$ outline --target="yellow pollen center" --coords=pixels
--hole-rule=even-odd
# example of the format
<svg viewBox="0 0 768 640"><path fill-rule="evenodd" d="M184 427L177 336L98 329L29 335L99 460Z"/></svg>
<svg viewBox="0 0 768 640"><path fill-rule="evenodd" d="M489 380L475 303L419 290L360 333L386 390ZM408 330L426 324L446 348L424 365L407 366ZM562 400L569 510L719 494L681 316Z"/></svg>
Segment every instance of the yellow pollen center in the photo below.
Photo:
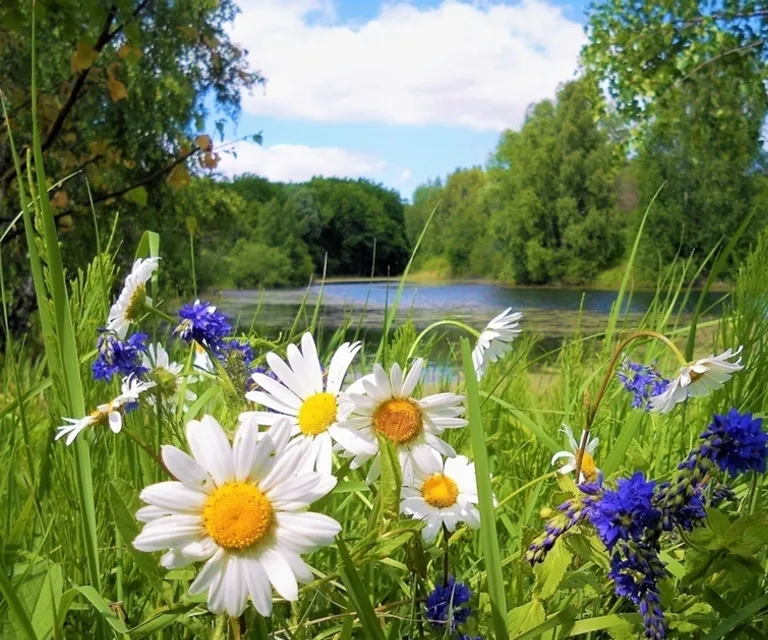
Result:
<svg viewBox="0 0 768 640"><path fill-rule="evenodd" d="M238 482L232 482L223 485L208 497L203 512L204 525L207 532L219 546L229 550L242 550L259 542L269 531L273 518L273 508L269 501L259 489L252 485Z"/></svg>
<svg viewBox="0 0 768 640"><path fill-rule="evenodd" d="M137 320L146 299L146 287L144 284L140 284L134 292L129 302L125 311L125 317L129 320Z"/></svg>
<svg viewBox="0 0 768 640"><path fill-rule="evenodd" d="M422 485L421 492L425 501L432 506L438 508L446 508L455 504L459 492L456 483L450 478L441 473L431 475Z"/></svg>
<svg viewBox="0 0 768 640"><path fill-rule="evenodd" d="M691 383L695 382L705 375L706 371L702 373L691 370L689 374Z"/></svg>
<svg viewBox="0 0 768 640"><path fill-rule="evenodd" d="M596 476L596 468L594 460L592 456L588 452L584 451L582 459L581 472L585 477L588 480L594 479Z"/></svg>
<svg viewBox="0 0 768 640"><path fill-rule="evenodd" d="M102 411L98 409L94 410L90 415L93 421L93 425L103 426L108 424L109 420L109 412L111 411L111 407L107 410Z"/></svg>
<svg viewBox="0 0 768 640"><path fill-rule="evenodd" d="M298 413L298 422L301 432L305 435L318 435L325 432L336 421L337 415L337 402L335 396L330 393L325 392L315 394L307 398L302 404Z"/></svg>
<svg viewBox="0 0 768 640"><path fill-rule="evenodd" d="M407 399L391 399L378 406L373 415L373 423L375 430L396 444L407 444L421 433L423 426L422 410L413 402Z"/></svg>

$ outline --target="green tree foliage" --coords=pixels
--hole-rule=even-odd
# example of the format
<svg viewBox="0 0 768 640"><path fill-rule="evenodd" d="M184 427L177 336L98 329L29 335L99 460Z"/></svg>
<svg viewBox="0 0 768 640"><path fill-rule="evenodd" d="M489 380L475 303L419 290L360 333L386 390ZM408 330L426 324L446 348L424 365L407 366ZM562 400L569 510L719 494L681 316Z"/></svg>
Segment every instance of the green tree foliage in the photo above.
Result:
<svg viewBox="0 0 768 640"><path fill-rule="evenodd" d="M172 215L179 191L190 184L192 176L214 170L219 159L210 132L203 129L214 105L218 115L236 118L242 93L262 83L262 77L248 68L244 51L230 40L227 27L237 12L235 0L115 0L3 0L0 4L0 88L5 98L17 147L23 148L31 142L31 41L33 6L37 33L35 44L39 92L37 108L47 173L52 183L73 176L50 195L62 234L65 261L70 268L82 266L95 250L95 233L87 186L91 188L100 230L108 230L116 214L120 214L119 237L123 241L122 261L128 261L141 233L146 227L186 238L185 217ZM19 210L15 173L8 144L8 133L3 122L0 126L0 216L3 231ZM7 263L25 264L24 244L6 240L4 259ZM9 289L19 294L27 289L22 270ZM18 225L9 235L10 240L22 233Z"/></svg>
<svg viewBox="0 0 768 640"><path fill-rule="evenodd" d="M648 203L660 186L664 184L652 211L641 253L642 268L649 273L660 265L668 264L679 254L685 257L696 254L701 258L719 241L729 239L753 208L757 209L752 225L755 232L765 224L764 185L759 160L763 154L760 139L760 129L766 114L766 100L762 92L748 98L738 90L744 78L711 65L686 85L686 91L670 92L655 109L655 118L648 124L636 161L638 184L641 201ZM748 233L731 260L732 265L740 262L754 233Z"/></svg>
<svg viewBox="0 0 768 640"><path fill-rule="evenodd" d="M620 256L623 248L621 222L616 210L616 177L620 164L616 128L605 128L598 125L597 94L595 87L585 80L566 84L559 90L556 102L542 101L531 108L521 131L507 131L503 133L486 172L479 168L458 171L449 176L444 186L439 181L417 188L407 212L407 226L412 242L434 208L438 208L424 242L423 260L439 255L448 262L454 275L493 277L533 284L588 282Z"/></svg>

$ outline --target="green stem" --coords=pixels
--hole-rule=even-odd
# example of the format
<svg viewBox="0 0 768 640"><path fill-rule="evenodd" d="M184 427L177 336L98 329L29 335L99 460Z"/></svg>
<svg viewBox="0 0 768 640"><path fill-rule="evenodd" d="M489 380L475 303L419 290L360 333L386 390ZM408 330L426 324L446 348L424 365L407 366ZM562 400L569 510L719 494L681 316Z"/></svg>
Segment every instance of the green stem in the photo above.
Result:
<svg viewBox="0 0 768 640"><path fill-rule="evenodd" d="M432 330L440 326L454 326L462 329L479 338L480 334L478 331L462 322L451 320L440 320L428 326L417 336L408 353L406 362L410 361L414 355L418 345L425 335Z"/></svg>
<svg viewBox="0 0 768 640"><path fill-rule="evenodd" d="M449 532L444 523L443 526L444 553L443 572L443 586L447 588L449 576Z"/></svg>
<svg viewBox="0 0 768 640"><path fill-rule="evenodd" d="M172 325L178 324L178 319L173 317L154 306L155 305L144 304L144 309L148 312L168 322Z"/></svg>
<svg viewBox="0 0 768 640"><path fill-rule="evenodd" d="M149 446L136 436L126 429L123 431L129 439L130 439L143 449L162 469L166 473L170 473L164 463L161 457L150 448Z"/></svg>
<svg viewBox="0 0 768 640"><path fill-rule="evenodd" d="M632 334L619 343L609 363L596 396L592 402L586 396L587 410L586 424L576 456L575 478L578 484L585 449L589 436L590 431L601 402L604 397L622 353L632 342L641 338L651 338L661 341L671 350L682 366L686 365L687 361L678 347L664 335L652 330L641 330Z"/></svg>

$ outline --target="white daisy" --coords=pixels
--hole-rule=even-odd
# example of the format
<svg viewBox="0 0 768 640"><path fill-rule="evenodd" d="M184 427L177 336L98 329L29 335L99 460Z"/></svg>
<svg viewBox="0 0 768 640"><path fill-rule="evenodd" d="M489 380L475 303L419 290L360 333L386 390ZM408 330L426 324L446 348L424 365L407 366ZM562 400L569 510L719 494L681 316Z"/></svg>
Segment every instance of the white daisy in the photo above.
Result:
<svg viewBox="0 0 768 640"><path fill-rule="evenodd" d="M195 352L193 364L193 368L209 373L213 373L215 369L214 365L207 351L202 345L195 341L194 344Z"/></svg>
<svg viewBox="0 0 768 640"><path fill-rule="evenodd" d="M718 356L713 355L698 360L681 368L677 377L671 380L666 390L650 399L650 411L661 413L669 412L675 405L684 401L689 397L706 396L713 390L719 389L734 373L743 369L740 356L735 362L728 361L741 353L743 347L739 346L735 351L730 348Z"/></svg>
<svg viewBox="0 0 768 640"><path fill-rule="evenodd" d="M162 457L165 465L177 480L151 485L141 493L141 499L149 505L137 512L137 518L147 523L132 544L145 553L169 549L162 559L163 566L178 567L193 561L207 561L189 588L190 596L208 591L208 608L213 612L238 616L243 612L249 595L261 616L269 616L272 608L272 587L287 601L298 599L298 582L307 583L313 580L312 572L299 555L332 543L341 528L338 522L323 514L306 512L307 506L330 492L337 482L333 476L314 472L299 472L298 450L284 446L288 427L272 430L257 443L257 430L249 425L239 427L232 446L223 429L213 417L206 416L201 420L188 423L186 433L192 457L174 446L163 446Z"/></svg>
<svg viewBox="0 0 768 640"><path fill-rule="evenodd" d="M54 438L56 440L66 436L65 444L69 446L81 431L91 426L109 426L113 433L119 433L122 429L122 422L123 412L130 407L126 406L138 401L140 395L156 384L152 382L142 382L132 375L123 379L121 393L109 403L98 405L94 411L80 419L64 418L66 424L57 428L57 432Z"/></svg>
<svg viewBox="0 0 768 640"><path fill-rule="evenodd" d="M480 335L472 353L472 362L479 381L486 372L489 362L495 362L511 349L510 343L521 331L518 327L523 314L519 312L511 313L511 307L505 310L490 321Z"/></svg>
<svg viewBox="0 0 768 640"><path fill-rule="evenodd" d="M120 405L116 405L114 401L105 404L99 405L96 410L80 419L63 418L68 424L58 427L54 439L58 440L66 435L65 445L69 446L79 434L85 429L92 426L108 426L115 433L119 433L122 428L122 415L119 409Z"/></svg>
<svg viewBox="0 0 768 640"><path fill-rule="evenodd" d="M339 427L355 430L366 446L366 450L356 454L350 468L356 468L372 457L377 456L368 475L368 481L373 482L379 474L378 442L377 434L387 438L396 446L405 474L412 459L427 466L434 451L449 457L456 457L456 451L439 437L445 429L466 426L467 421L459 416L464 412L463 397L452 393L439 393L420 399L412 397L424 367L424 361L418 358L405 376L399 364L393 364L389 377L380 364L374 365L374 373L357 381L344 395L353 403L354 409L348 418L340 422Z"/></svg>
<svg viewBox="0 0 768 640"><path fill-rule="evenodd" d="M121 293L110 309L107 322L107 329L113 331L121 340L125 338L129 325L140 317L145 302L151 304L151 298L147 297L146 290L146 285L158 265L158 258L136 259L129 276L127 276Z"/></svg>
<svg viewBox="0 0 768 640"><path fill-rule="evenodd" d="M360 348L360 343L344 343L334 352L325 382L314 341L310 333L305 333L301 339L301 350L292 343L287 350L288 364L272 352L267 354L266 359L276 379L259 372L252 374L252 380L262 389L246 392L246 398L271 410L248 412L250 419L260 425L272 425L283 418L288 418L291 427L292 445L299 448L312 468L324 473L331 473L332 463L332 450L335 442L342 449L355 455L371 450L369 444L359 437L356 430L340 426L340 421L344 419L352 408L350 403L340 402L339 394L349 366Z"/></svg>
<svg viewBox="0 0 768 640"><path fill-rule="evenodd" d="M561 451L554 454L551 460L553 466L557 460L564 458L568 461L562 466L558 469L558 473L563 474L571 473L575 471L577 464L576 456L579 449L579 444L574 437L572 430L569 426L564 424L560 430L566 435L571 451ZM582 459L579 483L595 480L601 471L596 467L593 456L599 444L599 438L588 437Z"/></svg>
<svg viewBox="0 0 768 640"><path fill-rule="evenodd" d="M148 346L148 353L142 353L142 363L149 371L149 375L155 379L158 385L158 391L161 396L172 397L180 395L185 379L182 375L183 365L179 363L171 361L169 355L161 343ZM198 395L187 386L184 397L187 402L194 402ZM147 398L149 404L153 406L156 404L156 393ZM187 385L198 380L193 376L186 376Z"/></svg>
<svg viewBox="0 0 768 640"><path fill-rule="evenodd" d="M476 505L478 501L476 478L474 465L464 456L444 459L437 453L431 456L423 456L427 466L414 465L412 473L404 480L402 490L401 513L423 521L426 525L421 534L428 544L434 541L442 525L445 525L449 532L453 532L459 522L464 522L473 528L480 528L480 515Z"/></svg>

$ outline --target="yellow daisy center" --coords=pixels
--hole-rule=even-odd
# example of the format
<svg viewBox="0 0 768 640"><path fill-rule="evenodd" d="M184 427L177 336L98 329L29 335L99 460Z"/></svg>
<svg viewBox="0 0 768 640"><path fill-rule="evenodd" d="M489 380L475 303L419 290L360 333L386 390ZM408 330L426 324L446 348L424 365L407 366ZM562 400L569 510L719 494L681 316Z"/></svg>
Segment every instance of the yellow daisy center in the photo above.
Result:
<svg viewBox="0 0 768 640"><path fill-rule="evenodd" d="M108 409L104 410L97 409L91 412L90 416L93 421L93 426L106 426L109 422L109 414L111 411L111 404Z"/></svg>
<svg viewBox="0 0 768 640"><path fill-rule="evenodd" d="M584 451L582 459L581 472L587 480L595 479L597 471L594 460L591 454L585 451Z"/></svg>
<svg viewBox="0 0 768 640"><path fill-rule="evenodd" d="M405 444L411 441L421 433L423 426L423 418L421 409L410 399L391 399L378 406L373 415L373 423L375 430L396 444Z"/></svg>
<svg viewBox="0 0 768 640"><path fill-rule="evenodd" d="M422 486L421 491L423 497L426 502L432 506L438 508L446 508L451 506L456 503L459 491L456 483L450 478L441 473L437 473L429 477Z"/></svg>
<svg viewBox="0 0 768 640"><path fill-rule="evenodd" d="M269 530L273 520L273 509L271 504L261 491L253 485L237 482L231 482L223 485L207 498L203 511L204 526L207 532L219 546L229 550L241 550L249 547L262 540Z"/></svg>
<svg viewBox="0 0 768 640"><path fill-rule="evenodd" d="M144 303L146 299L146 286L143 284L139 284L135 290L127 306L124 314L127 320L136 321L141 312Z"/></svg>
<svg viewBox="0 0 768 640"><path fill-rule="evenodd" d="M307 398L302 404L298 413L298 422L301 432L305 435L318 435L325 432L330 426L336 422L337 416L337 402L335 396L330 393L324 392L315 394Z"/></svg>

